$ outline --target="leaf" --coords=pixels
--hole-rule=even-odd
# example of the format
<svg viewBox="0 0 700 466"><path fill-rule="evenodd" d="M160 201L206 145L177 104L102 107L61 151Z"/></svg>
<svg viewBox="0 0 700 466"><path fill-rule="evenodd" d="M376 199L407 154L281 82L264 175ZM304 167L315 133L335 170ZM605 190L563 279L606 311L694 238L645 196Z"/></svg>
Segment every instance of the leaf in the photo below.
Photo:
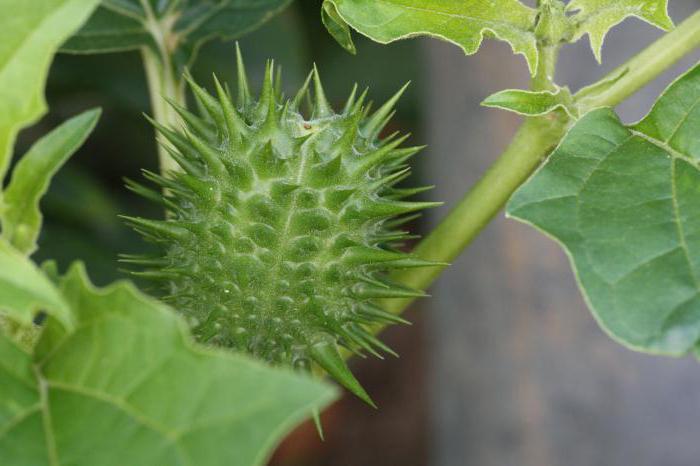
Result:
<svg viewBox="0 0 700 466"><path fill-rule="evenodd" d="M4 177L10 160L13 145L18 131L36 120L47 111L43 91L51 59L62 42L83 23L97 4L99 0L44 0L40 2L23 0L0 0L0 10L6 13L0 21L0 109L0 183Z"/></svg>
<svg viewBox="0 0 700 466"><path fill-rule="evenodd" d="M516 0L495 0L487 2L480 0L424 0L420 2L413 0L324 0L324 11L337 13L337 17L362 34L367 36L373 40L384 44L401 39L423 35L442 39L457 45L468 55L476 53L480 46L484 36L494 37L509 43L515 53L523 54L533 75L537 67L538 57L534 28L537 12ZM333 36L338 38L338 20L333 16L330 31ZM347 42L340 42L347 49ZM344 33L341 38L345 39Z"/></svg>
<svg viewBox="0 0 700 466"><path fill-rule="evenodd" d="M324 2L322 6L322 21L324 25L333 38L347 51L352 54L355 55L357 51L352 38L349 26L339 15L334 4L331 2Z"/></svg>
<svg viewBox="0 0 700 466"><path fill-rule="evenodd" d="M142 20L121 13L103 6L97 9L86 25L66 42L61 49L62 52L80 54L111 53L138 49L143 46L155 46L151 36Z"/></svg>
<svg viewBox="0 0 700 466"><path fill-rule="evenodd" d="M558 109L565 111L570 117L575 117L575 112L569 104L571 103L571 96L566 90L558 89L557 92L543 91L538 92L513 89L508 89L496 93L486 98L482 103L483 106L507 110L521 115L530 116L541 116L552 112Z"/></svg>
<svg viewBox="0 0 700 466"><path fill-rule="evenodd" d="M561 243L570 256L581 288L593 313L606 331L617 340L637 350L672 355L686 354L700 339L700 172L698 165L700 156L700 65L671 85L641 122L629 128L624 126L611 109L598 109L580 119L541 169L514 194L507 207L508 214L534 226Z"/></svg>
<svg viewBox="0 0 700 466"><path fill-rule="evenodd" d="M0 211L0 219L2 226L2 236L20 252L29 255L36 250L36 242L40 232L42 219L39 207L40 198L45 194L52 177L75 151L80 147L96 125L100 114L100 110L91 110L69 120L35 143L14 169L12 179L5 192L4 202Z"/></svg>
<svg viewBox="0 0 700 466"><path fill-rule="evenodd" d="M135 0L103 0L102 5L84 27L63 47L62 51L69 53L106 53L136 49L147 46L156 48L159 41L178 40L174 52L183 67L193 64L199 48L205 43L216 38L225 40L237 38L259 27L288 6L292 0L176 0L165 1L150 0L149 9L144 9L143 1ZM155 37L151 31L159 30L157 34L163 33L157 27L173 23L169 38Z"/></svg>
<svg viewBox="0 0 700 466"><path fill-rule="evenodd" d="M220 0L215 3L200 0L192 3L184 12L181 18L176 25L176 33L184 37L182 48L185 52L185 63L190 64L194 61L198 50L203 44L215 38L226 40L238 38L256 29L290 5L292 0Z"/></svg>
<svg viewBox="0 0 700 466"><path fill-rule="evenodd" d="M195 346L186 335L186 326L167 307L139 293L133 286L123 283L96 290L89 282L81 266L75 266L59 286L76 315L79 325L75 331L61 334L50 327L40 342L37 354L32 356L22 352L0 337L0 456L5 464L93 466L143 465L251 466L261 465L279 438L314 409L325 405L336 396L332 387L284 370L270 368L245 357Z"/></svg>
<svg viewBox="0 0 700 466"><path fill-rule="evenodd" d="M588 33L593 52L597 60L601 63L601 52L605 36L609 30L629 17L634 16L667 31L673 27L673 23L667 12L667 0L574 0L566 7L570 11L579 11L572 19L577 25L574 39L577 40Z"/></svg>
<svg viewBox="0 0 700 466"><path fill-rule="evenodd" d="M73 321L69 307L65 301L55 289L53 285L31 261L0 238L0 319L7 318L23 326L30 326L38 311L44 311L56 318L64 326L69 329L73 327Z"/></svg>

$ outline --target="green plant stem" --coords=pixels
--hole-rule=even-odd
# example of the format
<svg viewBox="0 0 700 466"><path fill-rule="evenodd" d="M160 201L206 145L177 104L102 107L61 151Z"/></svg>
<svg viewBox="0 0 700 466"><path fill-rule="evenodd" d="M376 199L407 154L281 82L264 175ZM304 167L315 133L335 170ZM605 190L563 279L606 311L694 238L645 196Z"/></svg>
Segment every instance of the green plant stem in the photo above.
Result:
<svg viewBox="0 0 700 466"><path fill-rule="evenodd" d="M173 101L186 108L186 100L183 81L174 64L172 58L178 38L171 32L176 19L174 15L158 19L153 13L148 2L142 2L147 15L146 25L157 46L157 51L149 47L143 47L142 55L149 91L153 118L159 123L166 126L170 126L179 122L179 117L167 100ZM161 174L179 167L163 147L159 145L158 151Z"/></svg>
<svg viewBox="0 0 700 466"><path fill-rule="evenodd" d="M424 259L440 262L450 262L462 252L503 207L512 194L532 173L565 133L565 125L545 117L527 118L504 153L438 226L414 249L415 254ZM658 76L685 55L700 45L700 12L698 12L605 78L579 93L577 101L587 109L618 104ZM394 274L392 278L398 282L417 289L426 290L445 268L433 267L406 270ZM383 308L399 315L412 302L414 298L383 300ZM547 84L544 78L548 73L543 74L539 71L533 82L533 89ZM554 66L554 60L549 61L541 70Z"/></svg>
<svg viewBox="0 0 700 466"><path fill-rule="evenodd" d="M672 31L666 34L627 62L610 73L596 84L584 88L574 96L581 109L581 114L598 107L617 105L633 94L690 52L700 46L700 10L685 20Z"/></svg>

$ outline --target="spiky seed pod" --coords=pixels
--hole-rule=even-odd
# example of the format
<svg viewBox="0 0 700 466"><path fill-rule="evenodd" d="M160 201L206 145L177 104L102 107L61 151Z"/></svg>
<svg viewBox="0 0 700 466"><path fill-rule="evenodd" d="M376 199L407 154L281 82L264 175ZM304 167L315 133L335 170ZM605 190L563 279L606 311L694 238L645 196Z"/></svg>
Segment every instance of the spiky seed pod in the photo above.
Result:
<svg viewBox="0 0 700 466"><path fill-rule="evenodd" d="M370 116L364 103L365 93L357 99L354 90L340 114L331 110L315 68L295 98L284 100L276 83L272 62L268 62L259 100L251 98L240 54L237 104L215 78L215 97L187 78L201 112L197 115L175 105L182 119L183 129L157 126L163 144L182 169L164 177L149 172L145 175L161 189L152 190L131 182L128 187L150 199L159 200L168 210L167 220L127 219L134 229L162 246L163 254L157 257L126 257L122 260L144 267L135 274L161 281L166 300L187 317L198 340L241 350L268 361L308 371L315 363L369 404L373 403L349 370L339 351L339 345L359 353L392 352L370 332L374 323L394 323L402 320L373 304L373 299L424 295L391 282L386 275L391 269L435 265L399 251L396 244L410 236L396 228L402 217L436 204L401 200L417 190L403 190L393 187L410 172L405 161L421 148L399 148L405 137L377 138L403 89ZM312 111L308 120L299 111L299 105L311 99ZM307 89L312 82L313 100Z"/></svg>

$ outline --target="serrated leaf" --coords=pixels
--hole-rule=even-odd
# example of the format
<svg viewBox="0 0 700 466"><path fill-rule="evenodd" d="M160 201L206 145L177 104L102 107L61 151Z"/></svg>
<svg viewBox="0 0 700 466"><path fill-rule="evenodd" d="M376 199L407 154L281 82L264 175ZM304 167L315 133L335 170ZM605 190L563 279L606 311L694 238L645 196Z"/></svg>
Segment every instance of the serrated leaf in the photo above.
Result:
<svg viewBox="0 0 700 466"><path fill-rule="evenodd" d="M42 218L39 208L40 199L45 193L53 176L67 160L83 143L95 126L100 114L100 110L90 110L69 120L36 142L13 170L12 178L4 194L4 202L0 209L0 225L2 225L2 237L26 256L34 252L41 227Z"/></svg>
<svg viewBox="0 0 700 466"><path fill-rule="evenodd" d="M571 97L566 90L560 89L555 92L547 91L541 91L537 92L531 91L512 89L508 89L493 94L485 99L482 103L483 106L502 109L526 116L540 116L545 115L559 109L563 110L570 116L575 116L573 109L566 103L571 101Z"/></svg>
<svg viewBox="0 0 700 466"><path fill-rule="evenodd" d="M26 257L0 238L0 319L7 318L23 326L30 326L33 320L39 311L43 311L53 316L67 328L72 328L73 322L69 306L42 272Z"/></svg>
<svg viewBox="0 0 700 466"><path fill-rule="evenodd" d="M184 324L165 306L139 293L133 286L124 283L97 290L90 284L81 267L73 267L59 288L78 318L78 327L73 333L48 332L40 342L41 351L34 356L22 352L0 336L0 456L5 464L95 466L151 465L244 466L262 465L275 442L295 424L332 400L336 392L329 386L281 369L273 369L242 356L200 348L187 338Z"/></svg>
<svg viewBox="0 0 700 466"><path fill-rule="evenodd" d="M600 62L602 47L605 37L609 30L627 18L634 16L667 31L673 27L673 23L667 12L667 0L574 0L566 7L570 11L579 11L572 19L576 24L575 40L577 40L588 33L595 58Z"/></svg>
<svg viewBox="0 0 700 466"><path fill-rule="evenodd" d="M516 0L498 0L486 2L482 0L425 0L418 2L411 0L325 0L323 8L327 11L335 11L338 17L355 30L377 42L387 43L406 38L424 35L445 40L458 46L469 55L477 52L485 36L494 37L509 43L515 53L521 54L526 58L530 71L534 74L538 61L538 55L535 35L533 31L537 12ZM340 27L336 19L332 24L336 28ZM338 36L337 31L330 30L334 37ZM347 43L340 42L344 47L348 47Z"/></svg>
<svg viewBox="0 0 700 466"><path fill-rule="evenodd" d="M69 53L105 53L136 49L147 46L154 47L156 43L152 34L153 24L170 17L175 23L172 30L173 36L178 41L175 53L181 65L186 66L193 62L200 47L205 43L216 38L225 40L237 38L259 27L288 6L292 0L175 0L163 1L151 0L147 10L140 0L103 0L102 5L84 27L63 47L62 51Z"/></svg>
<svg viewBox="0 0 700 466"><path fill-rule="evenodd" d="M43 91L50 63L55 52L63 41L84 22L97 4L99 0L44 0L39 2L23 0L0 0L0 11L6 12L0 20L0 109L0 181L3 179L9 163L15 139L19 130L36 120L46 112L46 106Z"/></svg>
<svg viewBox="0 0 700 466"><path fill-rule="evenodd" d="M604 328L617 340L635 349L670 355L686 354L700 339L700 174L700 105L700 67L695 67L671 86L656 103L650 114L637 125L625 127L611 109L598 109L580 119L546 163L513 197L507 207L509 215L533 225L560 242L570 255L581 288L593 313Z"/></svg>

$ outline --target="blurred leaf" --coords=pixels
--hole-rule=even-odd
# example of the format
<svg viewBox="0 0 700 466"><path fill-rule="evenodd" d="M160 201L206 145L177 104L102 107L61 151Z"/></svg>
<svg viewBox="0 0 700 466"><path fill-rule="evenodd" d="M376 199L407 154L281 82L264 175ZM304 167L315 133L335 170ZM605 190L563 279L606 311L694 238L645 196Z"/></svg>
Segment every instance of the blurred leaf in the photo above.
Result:
<svg viewBox="0 0 700 466"><path fill-rule="evenodd" d="M535 92L531 91L512 89L508 89L496 93L486 98L482 103L483 106L507 110L521 115L530 116L539 116L547 114L559 109L565 111L570 116L574 116L570 106L567 104L571 103L571 96L567 90L560 89L556 92L544 91Z"/></svg>
<svg viewBox="0 0 700 466"><path fill-rule="evenodd" d="M596 58L600 63L603 42L608 31L628 17L633 16L637 17L664 30L670 30L674 25L667 12L667 0L574 0L566 7L570 11L579 11L572 19L577 26L574 39L577 40L588 33L592 49Z"/></svg>
<svg viewBox="0 0 700 466"><path fill-rule="evenodd" d="M77 317L78 325L74 332L64 332L50 323L38 345L34 355L25 354L0 336L0 361L0 456L5 464L20 465L70 464L74 466L170 465L225 466L258 466L263 464L274 444L298 422L333 399L336 392L331 386L283 370L271 368L242 356L195 346L188 337L186 327L167 307L141 294L131 285L122 283L96 290L89 282L81 266L74 266L60 284L60 289Z"/></svg>
<svg viewBox="0 0 700 466"><path fill-rule="evenodd" d="M87 54L92 53L107 53L132 50L148 45L154 46L150 33L146 30L143 21L104 7L100 7L95 12L86 25L66 42L61 49L62 52Z"/></svg>
<svg viewBox="0 0 700 466"><path fill-rule="evenodd" d="M174 50L182 66L190 65L195 59L199 48L205 43L215 38L227 40L239 37L257 28L289 5L292 0L178 0L163 1L151 0L147 10L139 0L103 0L102 5L84 27L63 47L63 51L71 53L102 53L135 49L146 46L157 47L160 42L177 39L177 45ZM174 22L171 37L158 37L163 28Z"/></svg>
<svg viewBox="0 0 700 466"><path fill-rule="evenodd" d="M448 41L458 46L468 55L476 53L485 35L508 42L515 53L522 54L527 60L531 73L535 72L538 60L536 37L533 30L537 11L524 5L516 0L497 0L486 2L482 0L426 0L419 2L411 0L325 0L323 8L326 13L332 13L329 31L347 50L350 46L347 35L339 32L343 27L338 23L341 19L354 29L375 41L385 44L396 40L425 35Z"/></svg>
<svg viewBox="0 0 700 466"><path fill-rule="evenodd" d="M333 38L347 51L352 54L356 54L356 48L353 42L349 26L339 15L334 4L330 2L324 2L322 6L322 21L324 25Z"/></svg>
<svg viewBox="0 0 700 466"><path fill-rule="evenodd" d="M48 0L38 1L16 0L0 0L0 11L4 12L0 22L0 109L0 182L2 181L8 167L15 139L19 130L41 117L47 111L43 93L47 74L53 56L59 46L90 14L99 0Z"/></svg>
<svg viewBox="0 0 700 466"><path fill-rule="evenodd" d="M40 199L45 193L53 176L67 160L84 142L95 126L100 114L100 110L90 110L69 120L36 142L23 158L19 162L13 171L11 181L5 192L4 202L0 209L0 216L3 238L24 254L29 255L36 250L36 244L41 228L42 217L39 208Z"/></svg>
<svg viewBox="0 0 700 466"><path fill-rule="evenodd" d="M47 312L68 328L72 328L72 319L69 307L51 283L31 261L0 238L0 319L7 318L24 326L30 326L38 311Z"/></svg>
<svg viewBox="0 0 700 466"><path fill-rule="evenodd" d="M646 118L633 127L625 127L611 109L598 109L580 119L541 169L515 193L507 208L509 215L533 225L560 242L570 255L581 288L592 311L603 327L617 340L635 349L663 354L680 355L692 349L700 339L700 177L700 105L700 66L696 66L667 89Z"/></svg>

